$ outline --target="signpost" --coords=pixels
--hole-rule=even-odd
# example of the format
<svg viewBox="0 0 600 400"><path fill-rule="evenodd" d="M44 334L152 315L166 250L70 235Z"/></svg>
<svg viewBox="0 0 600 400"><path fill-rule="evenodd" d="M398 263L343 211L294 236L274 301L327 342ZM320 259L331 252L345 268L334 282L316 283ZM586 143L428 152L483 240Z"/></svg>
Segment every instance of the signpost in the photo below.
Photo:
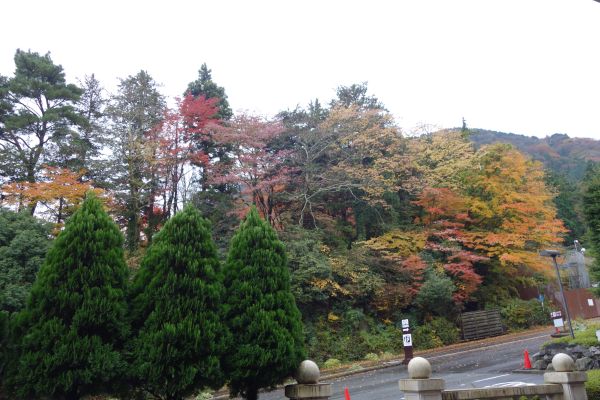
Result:
<svg viewBox="0 0 600 400"><path fill-rule="evenodd" d="M562 318L562 314L561 311L555 311L550 313L551 318L553 319L554 325L556 329L556 333L559 333L559 330L564 327L564 322Z"/></svg>
<svg viewBox="0 0 600 400"><path fill-rule="evenodd" d="M413 348L412 335L410 330L409 321L408 319L402 319L403 342L403 346L405 358L402 363L407 364L413 357Z"/></svg>

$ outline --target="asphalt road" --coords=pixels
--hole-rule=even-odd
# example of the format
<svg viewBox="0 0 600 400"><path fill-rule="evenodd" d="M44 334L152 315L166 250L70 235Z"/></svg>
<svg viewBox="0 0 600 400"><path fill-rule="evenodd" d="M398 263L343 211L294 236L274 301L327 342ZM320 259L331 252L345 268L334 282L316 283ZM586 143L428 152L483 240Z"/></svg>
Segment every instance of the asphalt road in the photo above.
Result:
<svg viewBox="0 0 600 400"><path fill-rule="evenodd" d="M550 339L549 332L537 333L513 340L507 343L483 344L469 347L465 349L444 350L424 356L431 362L433 373L432 377L445 379L446 388L479 388L493 386L511 386L543 383L543 378L542 374L520 373L512 373L523 366L523 350L528 350L530 355L536 353L541 345ZM352 400L398 400L404 398L398 387L398 379L407 378L406 366L395 364L389 367L339 378L331 381L333 393L332 400L344 399L344 389L348 388ZM260 400L284 400L283 389L267 393L261 393ZM498 337L498 341L502 341L502 337Z"/></svg>

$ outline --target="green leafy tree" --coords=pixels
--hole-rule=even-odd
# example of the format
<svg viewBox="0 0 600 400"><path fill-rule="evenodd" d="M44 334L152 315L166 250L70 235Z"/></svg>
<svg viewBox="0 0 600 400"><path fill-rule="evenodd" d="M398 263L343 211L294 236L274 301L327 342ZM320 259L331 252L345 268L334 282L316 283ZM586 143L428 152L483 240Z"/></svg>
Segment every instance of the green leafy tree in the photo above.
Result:
<svg viewBox="0 0 600 400"><path fill-rule="evenodd" d="M66 83L62 66L54 64L48 52L44 57L35 52L17 50L14 58L16 67L14 77L10 78L0 77L0 161L0 175L11 181L23 181L34 183L43 164L61 162L60 151L67 138L71 137L76 127L85 124L85 119L76 109L76 104L83 91L75 85ZM37 203L28 205L33 214Z"/></svg>
<svg viewBox="0 0 600 400"><path fill-rule="evenodd" d="M594 264L590 267L590 275L594 281L600 281L600 193L600 168L596 165L588 168L585 180L583 198L583 205L584 211L587 221L589 242L591 246L592 254L595 258ZM600 290L596 287L595 292L600 294Z"/></svg>
<svg viewBox="0 0 600 400"><path fill-rule="evenodd" d="M185 95L190 94L195 97L205 96L206 99L216 98L219 99L217 104L219 108L218 119L225 120L229 120L233 115L233 113L227 99L227 96L223 87L217 85L212 79L211 70L207 67L206 63L203 63L199 71L198 79L189 83Z"/></svg>
<svg viewBox="0 0 600 400"><path fill-rule="evenodd" d="M5 365L6 364L8 351L7 350L9 346L8 339L8 329L9 317L8 312L0 311L0 399L2 395L2 378Z"/></svg>
<svg viewBox="0 0 600 400"><path fill-rule="evenodd" d="M204 387L218 388L225 382L220 360L227 349L229 337L219 309L224 299L224 288L216 248L211 238L210 225L193 206L189 205L169 220L157 235L146 253L132 287L131 301L134 336L131 348L133 356L133 373L138 376L140 386L146 391L162 399L179 400Z"/></svg>
<svg viewBox="0 0 600 400"><path fill-rule="evenodd" d="M118 228L102 208L101 202L90 193L81 206L67 222L65 228L56 239L32 288L26 309L17 316L12 334L18 353L9 367L7 383L17 398L48 398L69 400L78 399L90 394L114 391L126 369L122 354L122 349L129 331L127 322L126 288L128 271L123 256L123 238Z"/></svg>
<svg viewBox="0 0 600 400"><path fill-rule="evenodd" d="M50 243L49 237L51 228L49 224L43 223L25 213L17 213L0 208L0 311L15 312L24 308L29 291L43 262Z"/></svg>
<svg viewBox="0 0 600 400"><path fill-rule="evenodd" d="M352 106L356 106L360 109L374 109L384 111L386 111L385 107L375 95L367 95L368 89L368 85L366 81L359 84L353 84L349 86L339 86L336 91L337 98L332 100L330 103L331 108L338 107L342 107L347 108Z"/></svg>
<svg viewBox="0 0 600 400"><path fill-rule="evenodd" d="M232 239L225 269L225 283L227 290L227 319L232 336L237 339L226 360L226 370L232 395L240 395L249 400L257 400L259 388L272 387L281 382L296 369L305 356L303 338L301 317L290 288L290 277L283 243L279 241L273 228L259 216L256 207L252 208Z"/></svg>
<svg viewBox="0 0 600 400"><path fill-rule="evenodd" d="M318 307L325 305L331 296L335 294L331 291L336 288L329 259L323 251L324 245L321 240L319 230L308 230L291 224L281 235L285 243L288 256L288 263L291 275L291 287L297 304L304 315L317 315Z"/></svg>
<svg viewBox="0 0 600 400"><path fill-rule="evenodd" d="M582 217L582 194L581 185L579 185L571 178L564 174L551 171L547 171L546 184L556 192L556 196L553 200L555 204L557 212L557 217L562 220L569 231L564 237L565 244L571 245L575 239L581 240L585 236L586 228Z"/></svg>

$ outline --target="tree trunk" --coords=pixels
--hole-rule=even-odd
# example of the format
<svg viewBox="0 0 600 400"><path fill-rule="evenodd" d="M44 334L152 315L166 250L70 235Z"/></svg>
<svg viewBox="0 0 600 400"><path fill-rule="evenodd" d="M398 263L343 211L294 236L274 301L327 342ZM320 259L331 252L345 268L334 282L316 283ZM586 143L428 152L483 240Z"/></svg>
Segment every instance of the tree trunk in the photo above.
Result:
<svg viewBox="0 0 600 400"><path fill-rule="evenodd" d="M77 390L73 390L73 391L66 393L65 394L64 399L67 400L79 400L79 397L76 391Z"/></svg>
<svg viewBox="0 0 600 400"><path fill-rule="evenodd" d="M58 223L59 225L63 218L63 211L64 201L62 197L60 198L59 199L59 205L57 219L57 225Z"/></svg>
<svg viewBox="0 0 600 400"><path fill-rule="evenodd" d="M246 400L257 400L258 398L258 387L257 387L251 386L253 387L249 387L246 393Z"/></svg>

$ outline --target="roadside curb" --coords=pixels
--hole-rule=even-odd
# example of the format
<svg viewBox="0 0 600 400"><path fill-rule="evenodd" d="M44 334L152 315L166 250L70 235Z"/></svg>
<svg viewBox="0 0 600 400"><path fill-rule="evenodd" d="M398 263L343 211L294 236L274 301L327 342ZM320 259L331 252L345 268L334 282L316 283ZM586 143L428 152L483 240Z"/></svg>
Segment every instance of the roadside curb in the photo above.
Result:
<svg viewBox="0 0 600 400"><path fill-rule="evenodd" d="M512 373L533 374L542 375L546 372L545 370L531 369L517 369L512 371Z"/></svg>

